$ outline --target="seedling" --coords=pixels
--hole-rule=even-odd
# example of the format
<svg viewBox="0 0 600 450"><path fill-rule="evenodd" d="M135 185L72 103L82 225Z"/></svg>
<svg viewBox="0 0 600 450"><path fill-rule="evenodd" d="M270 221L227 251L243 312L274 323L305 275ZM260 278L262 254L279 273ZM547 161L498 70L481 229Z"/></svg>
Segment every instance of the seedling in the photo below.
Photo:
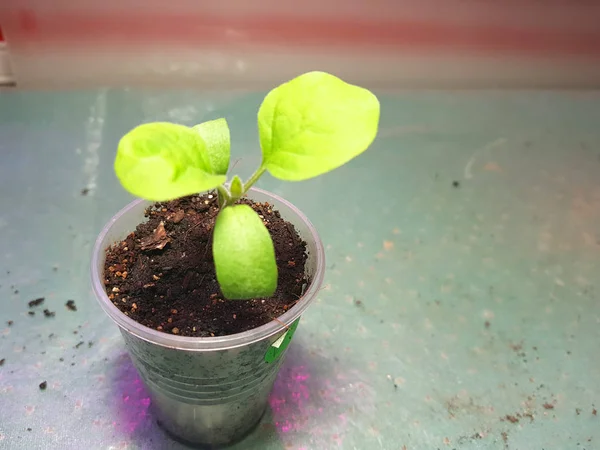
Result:
<svg viewBox="0 0 600 450"><path fill-rule="evenodd" d="M225 297L232 300L272 296L276 290L278 274L273 242L262 220L250 206L236 203L266 171L278 179L290 181L306 180L338 168L367 149L376 137L380 113L379 100L370 90L349 84L330 74L316 71L303 74L271 90L264 99L258 111L258 128L263 160L254 174L244 182L236 175L226 184L230 158L230 132L225 118L209 121L192 127L166 122L156 122L139 125L122 137L119 143L114 167L117 176L124 188L134 195L152 201L166 201L216 188L220 209L213 232L213 256L218 282Z"/></svg>

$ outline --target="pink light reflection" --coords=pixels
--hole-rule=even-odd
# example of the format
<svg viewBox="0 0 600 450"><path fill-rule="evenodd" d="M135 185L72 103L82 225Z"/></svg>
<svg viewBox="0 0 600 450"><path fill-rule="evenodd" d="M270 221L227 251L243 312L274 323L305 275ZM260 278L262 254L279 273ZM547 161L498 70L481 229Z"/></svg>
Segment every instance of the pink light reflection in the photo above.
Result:
<svg viewBox="0 0 600 450"><path fill-rule="evenodd" d="M140 430L147 428L152 422L150 418L149 408L151 401L142 381L127 355L123 355L120 359L115 378L110 385L115 388L113 395L115 399L120 399L116 403L116 410L118 414L118 418L113 424L115 428L125 435L144 432Z"/></svg>
<svg viewBox="0 0 600 450"><path fill-rule="evenodd" d="M373 388L364 381L364 375L358 370L351 370L344 373L310 364L301 355L296 357L283 366L276 381L269 400L271 408L272 422L284 442L295 433L305 447L318 449L325 448L343 448L346 434L349 428L356 427L356 416L365 414L370 415L374 413L376 406Z"/></svg>
<svg viewBox="0 0 600 450"><path fill-rule="evenodd" d="M319 418L332 406L340 403L340 398L330 380L313 377L309 368L305 365L283 367L276 381L269 400L276 429L283 434L294 432L310 432L314 439L318 434L323 439L332 439L337 445L341 445L342 439L340 434L331 436L326 427L322 427ZM339 415L339 425L344 429L347 422L345 416ZM316 385L317 381L321 385Z"/></svg>
<svg viewBox="0 0 600 450"><path fill-rule="evenodd" d="M282 369L269 399L269 401L274 418L275 427L281 432L284 433L301 430L310 416L310 408L307 408L307 404L310 399L310 392L307 382L312 378L305 365Z"/></svg>

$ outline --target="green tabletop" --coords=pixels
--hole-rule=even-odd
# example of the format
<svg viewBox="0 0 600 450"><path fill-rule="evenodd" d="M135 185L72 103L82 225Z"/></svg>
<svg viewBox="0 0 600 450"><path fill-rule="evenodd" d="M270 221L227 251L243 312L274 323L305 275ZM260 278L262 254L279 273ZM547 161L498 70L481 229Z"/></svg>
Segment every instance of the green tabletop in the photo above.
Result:
<svg viewBox="0 0 600 450"><path fill-rule="evenodd" d="M300 183L285 183L266 176L257 185L284 196L305 212L318 228L327 250L326 286L301 322L270 400L270 408L259 427L234 449L286 450L557 449L600 449L600 298L600 92L381 92L382 115L379 139L365 154L326 176ZM0 449L182 449L155 424L147 394L128 357L117 327L105 316L91 294L88 270L92 242L107 220L132 199L117 182L111 167L117 142L122 134L142 121L168 120L191 124L222 116L230 122L236 171L246 178L260 162L255 115L263 93L240 93L119 89L72 92L1 92L0 101L0 361ZM30 317L28 301L41 297L46 301ZM75 300L76 312L65 307L66 300ZM56 315L46 318L43 308Z"/></svg>

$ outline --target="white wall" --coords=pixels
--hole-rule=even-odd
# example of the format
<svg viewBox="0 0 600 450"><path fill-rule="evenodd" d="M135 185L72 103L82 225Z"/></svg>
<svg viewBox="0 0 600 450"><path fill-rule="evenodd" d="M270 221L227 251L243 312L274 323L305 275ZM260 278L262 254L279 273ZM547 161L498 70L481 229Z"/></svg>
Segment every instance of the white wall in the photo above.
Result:
<svg viewBox="0 0 600 450"><path fill-rule="evenodd" d="M5 43L0 41L0 86L7 85L11 85L14 80L11 68L9 61L9 56L7 47Z"/></svg>
<svg viewBox="0 0 600 450"><path fill-rule="evenodd" d="M19 87L80 87L99 84L108 85L141 84L241 88L267 87L302 71L318 69L331 71L352 81L383 87L600 87L600 2L563 0L505 0L501 2L470 0L287 0L221 0L217 2L192 0L77 0L1 0L0 21L10 46L12 67Z"/></svg>

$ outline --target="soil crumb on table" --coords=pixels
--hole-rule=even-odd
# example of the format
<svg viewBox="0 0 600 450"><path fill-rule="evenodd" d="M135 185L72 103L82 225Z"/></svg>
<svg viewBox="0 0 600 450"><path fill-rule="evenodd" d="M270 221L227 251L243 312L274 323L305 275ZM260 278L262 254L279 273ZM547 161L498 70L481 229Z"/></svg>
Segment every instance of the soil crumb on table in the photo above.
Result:
<svg viewBox="0 0 600 450"><path fill-rule="evenodd" d="M28 302L28 306L31 308L41 305L45 300L44 296L39 298L35 299Z"/></svg>
<svg viewBox="0 0 600 450"><path fill-rule="evenodd" d="M65 305L67 308L68 309L72 311L77 311L77 308L75 303L74 300L68 300Z"/></svg>
<svg viewBox="0 0 600 450"><path fill-rule="evenodd" d="M215 194L191 196L168 202L157 203L146 211L147 222L141 224L124 240L107 249L104 276L105 289L110 300L127 316L148 327L170 334L201 337L223 336L250 330L278 318L298 301L309 281L305 276L306 244L298 235L294 227L267 203L256 203L244 198L240 202L251 206L263 220L273 239L279 273L277 290L271 298L244 300L225 300L216 279L212 253L212 233L216 217L219 211Z"/></svg>

